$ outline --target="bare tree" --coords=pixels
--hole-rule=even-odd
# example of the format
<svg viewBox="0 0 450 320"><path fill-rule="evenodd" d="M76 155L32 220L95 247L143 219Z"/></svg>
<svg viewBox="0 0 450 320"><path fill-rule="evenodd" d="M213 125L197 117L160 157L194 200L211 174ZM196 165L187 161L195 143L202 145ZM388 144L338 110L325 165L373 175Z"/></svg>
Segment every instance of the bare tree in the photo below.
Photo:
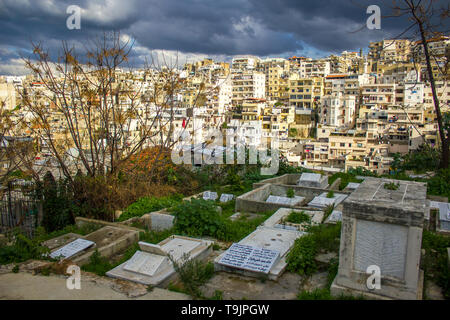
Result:
<svg viewBox="0 0 450 320"><path fill-rule="evenodd" d="M26 65L38 79L38 89L32 86L27 86L20 92L21 102L27 112L32 115L32 120L23 121L32 134L45 144L66 178L72 180L74 174L79 168L90 176L116 174L123 163L145 148L156 145L158 154L153 165L157 167L160 156L177 142L173 138L174 127L173 123L176 117L176 111L180 104L177 98L184 84L177 69L177 62L171 66L166 60L158 61L153 57L143 70L143 79L137 79L128 63L133 46L133 41L121 39L120 33L106 34L85 47L82 54L77 54L77 50L63 42L61 55L55 63L41 44L33 44L34 59L24 59ZM195 101L201 102L204 97L205 84L201 83L196 93ZM187 116L186 125L191 119Z"/></svg>
<svg viewBox="0 0 450 320"><path fill-rule="evenodd" d="M413 39L417 41L417 45L413 50L413 55L414 61L419 63L419 68L422 61L417 56L418 51L420 56L424 57L426 68L426 78L431 88L433 101L441 144L441 159L440 168L449 168L450 139L449 132L446 128L445 120L441 111L441 102L438 97L435 78L433 72L433 61L440 68L440 72L446 77L448 70L448 65L449 61L448 54L440 59L443 64L443 68L439 66L438 59L430 49L429 42L434 38L439 38L448 33L446 22L447 24L449 15L449 7L436 8L437 1L433 0L401 0L399 1L394 1L393 10L393 17L407 17L412 24L402 33L405 33L410 30L415 30ZM421 50L414 50L421 47Z"/></svg>

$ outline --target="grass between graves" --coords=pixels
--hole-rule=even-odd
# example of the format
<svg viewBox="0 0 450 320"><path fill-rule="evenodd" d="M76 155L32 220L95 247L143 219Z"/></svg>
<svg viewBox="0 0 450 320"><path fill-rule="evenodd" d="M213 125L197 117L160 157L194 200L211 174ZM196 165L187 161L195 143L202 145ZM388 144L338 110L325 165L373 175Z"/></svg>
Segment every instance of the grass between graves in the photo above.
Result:
<svg viewBox="0 0 450 320"><path fill-rule="evenodd" d="M303 275L309 276L316 272L318 268L315 258L318 253L327 252L337 252L339 249L339 243L341 224L337 223L336 225L326 225L322 224L317 226L309 226L307 229L308 234L301 237L296 240L292 249L288 254L286 259L287 263L287 270L293 272Z"/></svg>
<svg viewBox="0 0 450 320"><path fill-rule="evenodd" d="M450 237L438 234L424 229L422 239L422 248L425 249L425 255L422 256L422 266L425 276L425 287L427 281L430 280L437 284L442 290L445 299L450 300L450 270L448 263L447 248L450 247Z"/></svg>
<svg viewBox="0 0 450 320"><path fill-rule="evenodd" d="M177 285L170 283L168 289L172 291L181 292L189 295L195 299L206 299L201 290L200 287L208 281L213 276L214 272L214 266L212 262L205 263L205 262L193 259L189 260L187 254L181 259L185 261L184 263L180 263L170 258L174 266L174 268L179 278L181 284ZM218 299L217 293L215 295Z"/></svg>
<svg viewBox="0 0 450 320"><path fill-rule="evenodd" d="M139 199L135 202L128 206L123 212L120 217L118 221L124 221L129 219L133 217L139 217L147 213L153 212L161 210L165 208L169 208L181 202L184 196L180 194L174 194L174 195L163 197L143 197Z"/></svg>
<svg viewBox="0 0 450 320"><path fill-rule="evenodd" d="M69 233L74 233L82 235L85 235L98 229L102 226L90 224L87 224L80 227L76 225L68 225L63 229L49 233L45 232L44 228L40 227L36 229L35 236L36 237L30 238L25 235L18 229L14 230L10 236L7 242L11 244L0 246L0 265L12 263L20 263L30 259L53 260L42 255L51 252L48 248L42 245L42 242Z"/></svg>
<svg viewBox="0 0 450 320"><path fill-rule="evenodd" d="M245 215L239 219L232 221L228 218L234 211L233 204L218 204L217 202L200 199L192 199L189 201L184 201L178 205L169 210L176 217L174 229L177 234L193 237L211 237L219 240L228 242L240 240L256 229L259 225L274 213L274 211L267 212L259 214L258 217L251 219L246 219ZM223 210L218 210L217 205L221 206Z"/></svg>
<svg viewBox="0 0 450 320"><path fill-rule="evenodd" d="M333 184L339 177L341 180L341 181L339 185L339 190L343 190L350 182L359 183L360 183L364 180L357 179L355 175L348 173L338 172L329 177L328 182L330 185Z"/></svg>

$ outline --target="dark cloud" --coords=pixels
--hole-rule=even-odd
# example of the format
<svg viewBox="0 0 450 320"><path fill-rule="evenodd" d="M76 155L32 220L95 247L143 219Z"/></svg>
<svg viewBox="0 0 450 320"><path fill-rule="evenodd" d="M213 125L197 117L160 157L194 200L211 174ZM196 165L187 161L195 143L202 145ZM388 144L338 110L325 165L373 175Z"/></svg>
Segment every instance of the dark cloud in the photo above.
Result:
<svg viewBox="0 0 450 320"><path fill-rule="evenodd" d="M364 27L368 16L365 11L369 5L376 4L381 6L383 16L391 13L391 1L367 0L317 0L311 1L289 0L103 0L0 0L0 47L21 53L25 53L30 50L30 41L42 41L52 52L56 52L62 40L68 40L80 45L104 31L114 29L133 37L141 48L152 49L175 50L186 53L199 53L209 55L253 54L263 56L285 55L289 53L317 52L327 54L367 47L369 41L397 36L408 23L403 19L382 19L382 30L369 30ZM81 17L81 30L70 30L66 29L67 7L75 4L83 9ZM1 60L4 64L7 59L0 49ZM140 61L137 57L143 51L135 54L135 61Z"/></svg>

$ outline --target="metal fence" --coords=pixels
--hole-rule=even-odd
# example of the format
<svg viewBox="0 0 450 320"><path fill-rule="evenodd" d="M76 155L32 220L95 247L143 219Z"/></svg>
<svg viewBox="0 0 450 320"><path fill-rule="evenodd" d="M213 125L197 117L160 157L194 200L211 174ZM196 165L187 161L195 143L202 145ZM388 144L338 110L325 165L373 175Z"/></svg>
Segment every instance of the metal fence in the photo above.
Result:
<svg viewBox="0 0 450 320"><path fill-rule="evenodd" d="M7 234L11 233L16 229L20 229L22 233L26 234L29 237L33 237L42 216L42 207L41 202L29 196L20 189L17 189L14 185L10 185L0 200L0 233Z"/></svg>

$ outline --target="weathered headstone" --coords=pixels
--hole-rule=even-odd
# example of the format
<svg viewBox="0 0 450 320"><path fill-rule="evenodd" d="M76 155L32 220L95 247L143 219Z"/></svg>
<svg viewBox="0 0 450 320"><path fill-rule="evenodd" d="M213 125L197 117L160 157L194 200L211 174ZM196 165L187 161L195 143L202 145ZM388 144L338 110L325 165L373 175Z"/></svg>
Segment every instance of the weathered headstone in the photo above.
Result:
<svg viewBox="0 0 450 320"><path fill-rule="evenodd" d="M91 241L83 239L75 239L77 240L73 241L66 245L52 252L50 255L51 258L59 258L66 259L71 257L81 252L94 245L95 245L95 243Z"/></svg>
<svg viewBox="0 0 450 320"><path fill-rule="evenodd" d="M340 221L342 221L342 212L337 210L333 210L329 217L326 219L325 223L332 223L334 224Z"/></svg>
<svg viewBox="0 0 450 320"><path fill-rule="evenodd" d="M393 180L370 178L366 178L362 184L343 202L342 227L339 264L339 270L331 288L331 294L336 295L343 294L365 295L371 298L411 299L420 299L423 278L419 269L421 250L421 243L424 215L427 209L426 190L426 184L422 183L406 181L393 181L399 184L398 189L392 190L385 188ZM372 274L371 268L380 268L380 287L374 287L368 284L369 278Z"/></svg>
<svg viewBox="0 0 450 320"><path fill-rule="evenodd" d="M346 186L346 189L349 189L354 190L358 188L360 184L361 183L357 183L351 182Z"/></svg>
<svg viewBox="0 0 450 320"><path fill-rule="evenodd" d="M206 200L211 200L215 201L218 197L218 194L215 192L210 191L207 191L203 192L203 199Z"/></svg>
<svg viewBox="0 0 450 320"><path fill-rule="evenodd" d="M226 252L223 256L219 261L220 264L241 269L253 271L257 272L268 273L273 265L279 257L279 252L277 251L262 248L258 248L253 246L234 243Z"/></svg>
<svg viewBox="0 0 450 320"><path fill-rule="evenodd" d="M300 203L304 200L304 197L296 196L295 196L292 198L285 197L269 195L269 196L266 201L267 203L271 203L284 205L289 206L294 206Z"/></svg>
<svg viewBox="0 0 450 320"><path fill-rule="evenodd" d="M300 178L297 183L298 186L308 187L321 188L326 188L328 185L328 177L320 174L314 173L302 173L301 177Z"/></svg>
<svg viewBox="0 0 450 320"><path fill-rule="evenodd" d="M225 193L221 194L220 198L220 202L224 203L230 201L234 199L234 195L232 194L228 194Z"/></svg>
<svg viewBox="0 0 450 320"><path fill-rule="evenodd" d="M318 196L314 197L312 201L308 203L308 206L313 207L320 208L324 208L330 205L332 205L336 206L346 199L347 195L345 194L334 194L334 196L330 198L327 197L327 193L325 192Z"/></svg>
<svg viewBox="0 0 450 320"><path fill-rule="evenodd" d="M140 251L137 251L130 260L129 259L123 267L124 270L133 272L141 274L148 276L152 276L156 274L161 268L164 264L170 264L168 257Z"/></svg>

